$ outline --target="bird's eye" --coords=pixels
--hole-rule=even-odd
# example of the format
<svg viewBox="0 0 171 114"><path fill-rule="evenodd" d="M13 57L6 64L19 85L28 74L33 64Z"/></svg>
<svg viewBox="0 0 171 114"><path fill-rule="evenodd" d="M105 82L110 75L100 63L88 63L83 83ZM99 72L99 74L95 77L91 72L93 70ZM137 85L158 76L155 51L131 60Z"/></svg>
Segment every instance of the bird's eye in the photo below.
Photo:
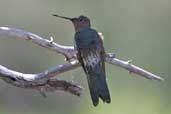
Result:
<svg viewBox="0 0 171 114"><path fill-rule="evenodd" d="M80 22L84 20L82 19L81 17L79 20Z"/></svg>

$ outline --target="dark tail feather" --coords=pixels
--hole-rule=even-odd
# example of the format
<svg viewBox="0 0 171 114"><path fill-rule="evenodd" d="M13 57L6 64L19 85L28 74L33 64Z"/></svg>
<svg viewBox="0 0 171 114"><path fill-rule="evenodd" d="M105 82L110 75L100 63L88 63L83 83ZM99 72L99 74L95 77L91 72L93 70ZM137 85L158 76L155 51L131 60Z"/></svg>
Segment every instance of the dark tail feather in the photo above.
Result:
<svg viewBox="0 0 171 114"><path fill-rule="evenodd" d="M110 103L111 101L109 92L106 81L105 76L101 75L94 75L92 76L88 76L88 82L91 96L92 100L94 106L97 106L99 102L99 97L104 101L102 102Z"/></svg>

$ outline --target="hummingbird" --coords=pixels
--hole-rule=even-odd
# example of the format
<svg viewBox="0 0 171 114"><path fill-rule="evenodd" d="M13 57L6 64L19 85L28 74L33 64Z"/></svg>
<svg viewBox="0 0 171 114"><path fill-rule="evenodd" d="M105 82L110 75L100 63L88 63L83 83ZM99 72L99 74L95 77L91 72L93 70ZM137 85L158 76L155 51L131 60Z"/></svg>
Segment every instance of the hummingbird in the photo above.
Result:
<svg viewBox="0 0 171 114"><path fill-rule="evenodd" d="M78 60L81 64L84 71L87 77L88 84L93 105L96 106L99 104L99 98L101 98L103 102L108 103L112 102L111 101L111 100L107 84L106 80L105 65L105 52L103 44L103 39L102 41L103 35L91 28L91 25L90 20L88 17L81 15L82 16L72 18L61 16L54 14L53 15L53 16L69 20L73 23L75 29L74 46L74 47L77 51L77 56Z"/></svg>

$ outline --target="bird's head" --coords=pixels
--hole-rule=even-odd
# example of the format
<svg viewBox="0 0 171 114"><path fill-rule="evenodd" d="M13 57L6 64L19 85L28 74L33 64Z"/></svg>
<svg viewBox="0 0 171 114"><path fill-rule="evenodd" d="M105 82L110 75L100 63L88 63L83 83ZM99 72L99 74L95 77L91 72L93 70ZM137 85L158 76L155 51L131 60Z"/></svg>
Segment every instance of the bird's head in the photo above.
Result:
<svg viewBox="0 0 171 114"><path fill-rule="evenodd" d="M82 15L81 16L72 18L61 16L54 14L53 16L65 19L70 20L73 24L76 32L78 32L80 29L90 27L91 26L90 21L91 20L87 17Z"/></svg>

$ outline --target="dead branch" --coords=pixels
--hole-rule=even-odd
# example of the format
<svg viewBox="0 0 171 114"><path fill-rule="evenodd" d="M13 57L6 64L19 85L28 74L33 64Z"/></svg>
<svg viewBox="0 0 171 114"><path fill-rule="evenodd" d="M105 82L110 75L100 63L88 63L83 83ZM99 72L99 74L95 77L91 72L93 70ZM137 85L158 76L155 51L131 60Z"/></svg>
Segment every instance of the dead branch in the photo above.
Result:
<svg viewBox="0 0 171 114"><path fill-rule="evenodd" d="M0 35L12 36L16 38L28 40L40 46L47 48L56 52L64 55L69 61L69 63L67 64L60 65L37 74L26 74L18 72L8 69L3 66L0 66L0 78L4 80L6 82L18 87L26 88L30 88L39 90L44 96L44 92L54 90L63 90L71 93L75 95L80 95L81 91L81 87L77 85L75 85L65 81L59 80L53 77L55 76L62 73L67 71L72 70L80 66L75 55L76 54L76 50L74 50L74 48L70 46L65 46L58 44L54 42L52 37L51 36L50 40L46 39L34 34L20 29L5 27L0 27ZM153 80L162 80L164 79L154 74L134 65L129 62L131 61L123 61L119 59L116 58L114 54L107 54L106 57L106 62L119 67L123 68L127 70L131 73L134 73L145 78Z"/></svg>
<svg viewBox="0 0 171 114"><path fill-rule="evenodd" d="M36 74L26 74L9 69L1 65L0 66L0 78L6 82L15 86L22 88L26 88L39 90L42 95L45 96L45 92L49 92L57 90L62 90L70 93L74 95L80 96L82 88L78 85L70 83L72 82L63 81L65 80L60 80L56 78L51 78L49 77L56 75L54 74L59 74L67 71L73 68L79 67L78 66L79 64L77 63L73 64L70 63L66 64L52 68L46 71Z"/></svg>

